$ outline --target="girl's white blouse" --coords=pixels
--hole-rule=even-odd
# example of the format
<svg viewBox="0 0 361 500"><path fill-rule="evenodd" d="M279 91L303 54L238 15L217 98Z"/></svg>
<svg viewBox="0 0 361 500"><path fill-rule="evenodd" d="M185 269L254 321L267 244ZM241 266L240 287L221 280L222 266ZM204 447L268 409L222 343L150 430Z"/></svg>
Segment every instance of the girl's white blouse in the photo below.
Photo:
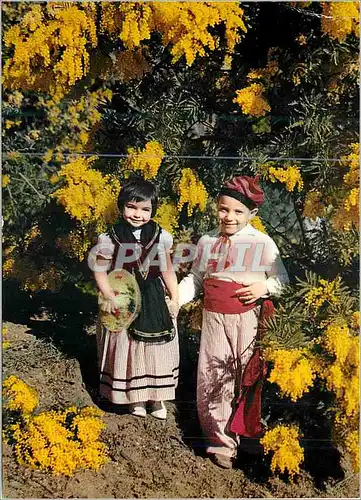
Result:
<svg viewBox="0 0 361 500"><path fill-rule="evenodd" d="M112 240L108 234L103 233L98 236L98 240L97 245L98 249L95 255L111 260L114 254L115 246ZM166 251L170 251L172 247L173 243L173 239L172 235L168 232L162 228L159 239L158 248L158 257L160 258L164 256ZM140 237L141 229L137 229L133 231L133 234L138 243L140 243Z"/></svg>

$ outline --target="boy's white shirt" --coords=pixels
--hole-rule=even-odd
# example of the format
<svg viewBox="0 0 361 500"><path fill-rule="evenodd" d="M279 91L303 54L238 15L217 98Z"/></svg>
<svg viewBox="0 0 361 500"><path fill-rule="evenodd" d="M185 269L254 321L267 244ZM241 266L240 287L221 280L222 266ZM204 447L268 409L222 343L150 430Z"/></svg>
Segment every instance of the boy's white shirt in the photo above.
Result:
<svg viewBox="0 0 361 500"><path fill-rule="evenodd" d="M238 249L245 244L251 245L264 244L264 253L261 263L270 267L270 270L265 271L261 270L252 270L246 265L246 269L242 271L231 271L227 270L214 272L206 274L205 267L200 265L196 257L190 272L179 284L179 305L181 306L193 300L199 295L203 288L203 280L206 278L212 278L235 282L241 284L250 284L258 282L265 282L267 287L268 293L265 297L269 295L278 296L282 293L283 286L289 282L288 274L282 262L278 248L274 241L267 235L259 231L249 224L230 237L231 245L231 249L229 256L230 264L234 264L235 257L234 250L239 244ZM220 235L218 228L201 237L197 246L197 255L201 255L206 248L208 249L214 245Z"/></svg>

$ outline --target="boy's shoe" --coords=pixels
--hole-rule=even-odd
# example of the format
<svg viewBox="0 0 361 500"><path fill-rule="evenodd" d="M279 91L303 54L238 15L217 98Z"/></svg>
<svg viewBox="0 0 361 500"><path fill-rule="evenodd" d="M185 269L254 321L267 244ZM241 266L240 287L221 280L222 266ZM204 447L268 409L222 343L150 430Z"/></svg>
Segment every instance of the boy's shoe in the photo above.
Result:
<svg viewBox="0 0 361 500"><path fill-rule="evenodd" d="M167 416L167 410L163 402L164 401L151 401L150 404L151 409L150 410L150 414L154 417L161 420L165 420Z"/></svg>
<svg viewBox="0 0 361 500"><path fill-rule="evenodd" d="M220 467L225 469L229 469L233 468L233 459L230 457L225 455L219 454L214 454L210 457L214 464L215 464Z"/></svg>
<svg viewBox="0 0 361 500"><path fill-rule="evenodd" d="M138 403L133 403L129 405L129 411L132 415L140 417L146 417L146 406L144 402L136 402Z"/></svg>

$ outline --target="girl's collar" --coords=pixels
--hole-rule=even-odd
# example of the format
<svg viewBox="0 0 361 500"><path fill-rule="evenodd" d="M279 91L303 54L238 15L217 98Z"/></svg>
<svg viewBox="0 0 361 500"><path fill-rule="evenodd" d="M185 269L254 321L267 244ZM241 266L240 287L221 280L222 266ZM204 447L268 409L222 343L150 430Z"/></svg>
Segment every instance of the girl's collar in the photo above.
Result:
<svg viewBox="0 0 361 500"><path fill-rule="evenodd" d="M138 242L134 235L135 231L140 230L140 243L145 250L151 247L157 238L160 232L161 228L155 221L151 220L139 228L135 228L122 219L117 222L119 223L113 225L109 231L111 236L116 240L118 244L125 243L138 243Z"/></svg>

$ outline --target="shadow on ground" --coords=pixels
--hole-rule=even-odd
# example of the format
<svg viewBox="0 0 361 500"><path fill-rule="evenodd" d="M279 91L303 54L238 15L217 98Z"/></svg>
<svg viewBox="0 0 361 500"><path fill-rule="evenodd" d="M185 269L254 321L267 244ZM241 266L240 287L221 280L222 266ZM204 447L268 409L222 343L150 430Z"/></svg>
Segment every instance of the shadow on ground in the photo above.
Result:
<svg viewBox="0 0 361 500"><path fill-rule="evenodd" d="M45 291L31 295L22 291L11 282L5 282L3 289L3 320L21 324L26 324L29 328L28 332L40 339L47 340L53 344L65 357L77 359L80 365L83 383L94 401L97 391L97 359L95 329L94 325L96 320L97 308L96 297L83 292L72 285L65 285L58 294Z"/></svg>
<svg viewBox="0 0 361 500"><path fill-rule="evenodd" d="M78 359L80 367L83 385L95 404L108 413L122 415L127 413L127 407L113 404L98 397L98 383L95 326L97 309L96 297L85 293L72 286L66 286L57 294L44 292L31 296L21 291L10 282L3 285L3 316L5 321L26 324L29 328L28 332L40 339L51 342L65 357ZM199 424L196 408L196 374L200 334L180 327L180 373L176 404L175 418L185 444L196 456L205 457L205 443ZM310 474L317 489L324 490L330 478L336 481L342 480L345 476L340 464L340 453L332 446L329 426L323 417L314 410L315 403L311 400L303 404L309 409L304 413L303 420L299 423L308 431L303 443L305 452L304 469ZM270 457L265 457L258 441L242 439L235 466L242 470L248 479L261 485L266 484L270 477ZM272 417L270 421L274 421L288 409L286 402L283 407L279 406L270 410ZM270 396L265 393L265 400Z"/></svg>

